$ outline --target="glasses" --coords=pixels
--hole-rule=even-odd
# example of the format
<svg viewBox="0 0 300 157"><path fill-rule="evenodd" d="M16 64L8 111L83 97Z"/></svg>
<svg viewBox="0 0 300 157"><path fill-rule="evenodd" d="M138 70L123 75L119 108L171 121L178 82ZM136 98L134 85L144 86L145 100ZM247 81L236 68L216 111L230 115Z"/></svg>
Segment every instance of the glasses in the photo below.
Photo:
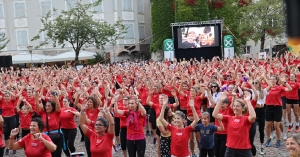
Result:
<svg viewBox="0 0 300 157"><path fill-rule="evenodd" d="M258 84L258 82L254 82L251 84Z"/></svg>
<svg viewBox="0 0 300 157"><path fill-rule="evenodd" d="M95 127L99 127L104 126L104 124L95 124Z"/></svg>
<svg viewBox="0 0 300 157"><path fill-rule="evenodd" d="M211 88L217 88L219 86L211 86Z"/></svg>
<svg viewBox="0 0 300 157"><path fill-rule="evenodd" d="M44 106L47 108L51 108L53 106L49 105Z"/></svg>

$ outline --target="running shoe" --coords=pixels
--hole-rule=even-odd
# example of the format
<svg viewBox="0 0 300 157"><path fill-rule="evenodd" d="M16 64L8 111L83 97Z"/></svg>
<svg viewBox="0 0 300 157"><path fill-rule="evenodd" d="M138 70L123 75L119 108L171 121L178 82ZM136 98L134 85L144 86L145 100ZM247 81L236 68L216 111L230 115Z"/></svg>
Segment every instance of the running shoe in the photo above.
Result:
<svg viewBox="0 0 300 157"><path fill-rule="evenodd" d="M282 139L285 140L287 139L287 137L286 133L283 132L281 135Z"/></svg>
<svg viewBox="0 0 300 157"><path fill-rule="evenodd" d="M146 132L146 136L150 136L150 131L148 129Z"/></svg>
<svg viewBox="0 0 300 157"><path fill-rule="evenodd" d="M5 154L6 155L10 154L9 153L9 149L6 149Z"/></svg>
<svg viewBox="0 0 300 157"><path fill-rule="evenodd" d="M262 146L260 148L260 155L264 155L264 150Z"/></svg>
<svg viewBox="0 0 300 157"><path fill-rule="evenodd" d="M288 133L289 131L290 133L293 128L293 125L289 125L288 129Z"/></svg>
<svg viewBox="0 0 300 157"><path fill-rule="evenodd" d="M116 147L116 151L120 151L121 149L121 144L118 144Z"/></svg>
<svg viewBox="0 0 300 157"><path fill-rule="evenodd" d="M265 144L266 147L270 147L271 145L271 139L268 139Z"/></svg>
<svg viewBox="0 0 300 157"><path fill-rule="evenodd" d="M197 157L197 155L196 154L192 154L191 157Z"/></svg>
<svg viewBox="0 0 300 157"><path fill-rule="evenodd" d="M13 150L13 154L16 154L16 150Z"/></svg>
<svg viewBox="0 0 300 157"><path fill-rule="evenodd" d="M288 124L285 120L284 125L286 127L288 127Z"/></svg>
<svg viewBox="0 0 300 157"><path fill-rule="evenodd" d="M275 131L273 131L270 136L271 139L273 139L276 135Z"/></svg>
<svg viewBox="0 0 300 157"><path fill-rule="evenodd" d="M281 144L281 141L279 140L277 140L276 144L276 148L279 148Z"/></svg>
<svg viewBox="0 0 300 157"><path fill-rule="evenodd" d="M296 126L294 131L297 133L299 132L299 126Z"/></svg>

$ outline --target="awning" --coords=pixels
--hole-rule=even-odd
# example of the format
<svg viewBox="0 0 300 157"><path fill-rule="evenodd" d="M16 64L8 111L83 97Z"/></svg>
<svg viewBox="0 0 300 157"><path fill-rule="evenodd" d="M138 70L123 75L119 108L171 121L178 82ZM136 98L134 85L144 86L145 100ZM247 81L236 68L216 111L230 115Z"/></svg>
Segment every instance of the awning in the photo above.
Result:
<svg viewBox="0 0 300 157"><path fill-rule="evenodd" d="M70 61L75 60L75 51L69 51L71 52L66 52L46 59L46 62L53 62L66 61ZM80 51L78 58L78 60L83 60L96 58L95 57L94 55L97 53L85 51Z"/></svg>

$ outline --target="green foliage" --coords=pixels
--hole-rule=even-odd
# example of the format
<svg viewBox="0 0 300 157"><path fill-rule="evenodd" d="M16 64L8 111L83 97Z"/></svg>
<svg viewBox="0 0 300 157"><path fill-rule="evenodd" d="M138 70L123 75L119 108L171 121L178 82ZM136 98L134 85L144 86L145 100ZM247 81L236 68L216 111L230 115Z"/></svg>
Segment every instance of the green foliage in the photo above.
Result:
<svg viewBox="0 0 300 157"><path fill-rule="evenodd" d="M235 52L240 53L241 53L239 50L241 46L245 44L246 42L246 40L240 37L238 29L239 27L241 15L241 13L236 11L240 8L238 5L237 0L224 0L225 4L224 7L215 9L212 3L209 7L210 12L210 16L211 20L216 18L219 19L223 19L223 20L225 27L223 27L223 32L227 35L233 33L232 34L236 37L235 42ZM228 30L226 30L226 26L231 32L231 33Z"/></svg>
<svg viewBox="0 0 300 157"><path fill-rule="evenodd" d="M243 14L241 20L242 18L240 25L238 29L239 30L239 34L248 40L251 39L256 42L259 40L261 41L261 49L265 48L264 47L264 42L267 37L275 38L276 37L282 37L284 30L285 23L284 16L284 5L282 0L270 0L266 1L262 0L255 3L251 3L251 4L245 7L242 7L237 11L242 13Z"/></svg>
<svg viewBox="0 0 300 157"><path fill-rule="evenodd" d="M153 37L152 38L152 42L150 46L150 52L154 52L160 49L162 49L163 43L164 40L168 38L172 38L172 29L169 25L174 22L174 11L172 8L172 4L173 0L152 0L151 13L151 18L152 20L151 25Z"/></svg>
<svg viewBox="0 0 300 157"><path fill-rule="evenodd" d="M90 59L88 60L88 64L91 65L97 64L98 63L106 59L105 58L104 56L106 56L102 53L96 52L97 53L93 56L96 58Z"/></svg>
<svg viewBox="0 0 300 157"><path fill-rule="evenodd" d="M62 11L58 13L57 9L53 9L53 14L49 11L46 16L41 19L43 26L44 27L39 30L39 34L33 37L32 41L40 39L40 35L42 32L46 32L47 38L39 43L39 45L35 47L37 48L51 43L54 47L61 45L63 48L67 42L71 44L76 54L75 61L78 62L78 57L80 50L86 47L94 46L99 49L104 49L104 45L109 42L114 44L117 39L121 39L123 34L126 33L126 29L124 25L119 20L112 25L107 23L108 22L93 19L92 13L96 13L92 11L91 12L91 8L100 4L101 0L94 2L96 3L82 4L81 0L76 3L76 6L68 11ZM53 21L51 17L55 17Z"/></svg>
<svg viewBox="0 0 300 157"><path fill-rule="evenodd" d="M176 0L176 6L175 21L177 22L181 22L200 21L205 21L209 20L209 12L207 4L207 0L196 0L196 4L194 5L188 5L186 4L186 0Z"/></svg>
<svg viewBox="0 0 300 157"><path fill-rule="evenodd" d="M0 50L1 50L6 47L6 46L10 40L8 39L6 38L8 37L6 37L4 32L0 32Z"/></svg>

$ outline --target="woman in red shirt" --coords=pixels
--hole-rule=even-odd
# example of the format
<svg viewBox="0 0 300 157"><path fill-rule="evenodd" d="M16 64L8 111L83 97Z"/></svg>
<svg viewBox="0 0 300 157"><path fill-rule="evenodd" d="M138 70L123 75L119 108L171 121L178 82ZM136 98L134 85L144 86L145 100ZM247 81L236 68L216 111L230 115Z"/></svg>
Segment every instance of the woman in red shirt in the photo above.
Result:
<svg viewBox="0 0 300 157"><path fill-rule="evenodd" d="M44 129L44 133L48 135L51 138L51 136L56 136L58 137L54 139L54 138L51 139L53 143L57 146L56 150L53 152L51 154L56 157L61 157L62 150L64 141L63 142L63 137L62 132L60 129L60 119L61 109L58 97L56 93L52 92L51 96L51 100L48 100L46 103L45 108L42 106L44 105L39 102L40 98L40 96L38 92L36 90L35 93L35 101L37 114L40 115L45 125Z"/></svg>
<svg viewBox="0 0 300 157"><path fill-rule="evenodd" d="M10 91L6 91L4 94L4 97L2 101L1 99L2 107L2 114L4 121L4 125L3 130L4 128L4 134L5 144L8 145L10 132L13 129L17 127L17 124L15 114L16 99L15 95L11 92ZM5 154L8 155L9 153L9 149L6 149ZM13 151L13 154L16 154L16 151Z"/></svg>
<svg viewBox="0 0 300 157"><path fill-rule="evenodd" d="M123 115L127 117L126 126L127 124L127 143L126 141L129 157L135 157L137 153L139 157L144 157L145 153L146 145L144 130L143 126L144 127L146 123L146 111L140 101L136 98L131 98L129 99L128 110L119 110L116 100L118 99L118 95L117 94L113 101L112 99L112 104L114 104L114 111L121 116L123 116Z"/></svg>
<svg viewBox="0 0 300 157"><path fill-rule="evenodd" d="M233 107L232 107L234 114L233 116L229 115L225 115L219 114L219 111L224 100L227 99L227 92L223 92L223 93L220 98L221 101L218 102L213 112L213 116L218 120L223 120L221 121L227 123L227 142L226 144L227 148L225 153L225 157L238 157L242 156L247 157L252 157L250 140L249 138L249 134L250 128L253 122L255 122L256 116L255 112L250 100L251 99L251 95L249 92L245 92L244 100L242 100L238 99L233 102ZM249 116L244 116L243 114L245 113L246 109L246 105L249 112Z"/></svg>
<svg viewBox="0 0 300 157"><path fill-rule="evenodd" d="M19 141L15 142L15 136L20 133L18 128L13 129L10 134L10 136L9 149L14 150L19 150L25 148L25 153L26 157L52 157L51 152L53 152L56 150L57 146L51 141L50 137L43 133L45 125L43 121L39 118L34 118L31 120L30 129L30 134L27 135L21 139Z"/></svg>
<svg viewBox="0 0 300 157"><path fill-rule="evenodd" d="M160 113L159 119L162 123L164 127L166 127L171 133L171 153L172 157L188 157L190 154L188 149L188 145L190 137L191 134L197 124L199 120L199 117L194 106L194 102L193 99L190 100L189 105L192 111L194 120L193 121L190 125L184 128L184 123L185 125L186 118L184 113L180 111L176 111L175 113L174 122L173 121L174 127L170 124L164 119L164 115L166 107L168 104L168 99L169 98L165 97L161 112Z"/></svg>
<svg viewBox="0 0 300 157"><path fill-rule="evenodd" d="M282 117L282 105L281 96L284 91L288 92L292 90L291 86L287 83L284 77L280 78L276 75L275 75L270 78L271 81L268 81L265 76L263 76L264 80L268 83L267 91L269 92L266 97L266 132L267 140L265 144L267 148L271 146L271 140L270 136L272 124L274 123L274 128L275 126L277 140L276 144L276 148L277 148L281 147L280 146L281 133L284 131L280 128L282 125L281 121ZM282 83L282 85L279 84Z"/></svg>
<svg viewBox="0 0 300 157"><path fill-rule="evenodd" d="M89 140L90 142L90 147L91 157L112 157L112 150L114 134L114 121L112 116L107 107L107 103L105 100L103 110L104 119L103 117L99 118L96 120L94 130L90 129L86 124L86 116L87 118L86 112L88 104L84 104L81 106L80 119L80 126L83 132Z"/></svg>
<svg viewBox="0 0 300 157"><path fill-rule="evenodd" d="M76 149L75 150L74 144L76 137L77 131L77 127L74 118L74 116L79 116L80 114L75 108L71 107L70 106L71 101L70 100L68 97L64 97L62 103L63 103L63 107L61 110L60 119L61 125L61 129L63 133L64 139L64 141L66 145L66 149L64 149L64 153L65 153L67 157L70 156L70 152L73 153L74 153Z"/></svg>
<svg viewBox="0 0 300 157"><path fill-rule="evenodd" d="M291 86L292 90L288 92L286 92L286 107L288 120L289 124L288 131L289 132L293 129L293 125L291 121L291 108L293 108L293 110L295 118L296 124L295 128L295 132L298 133L299 131L299 115L298 111L299 107L299 103L298 90L300 86L298 82L295 74L290 74L290 81L288 81L288 84Z"/></svg>

